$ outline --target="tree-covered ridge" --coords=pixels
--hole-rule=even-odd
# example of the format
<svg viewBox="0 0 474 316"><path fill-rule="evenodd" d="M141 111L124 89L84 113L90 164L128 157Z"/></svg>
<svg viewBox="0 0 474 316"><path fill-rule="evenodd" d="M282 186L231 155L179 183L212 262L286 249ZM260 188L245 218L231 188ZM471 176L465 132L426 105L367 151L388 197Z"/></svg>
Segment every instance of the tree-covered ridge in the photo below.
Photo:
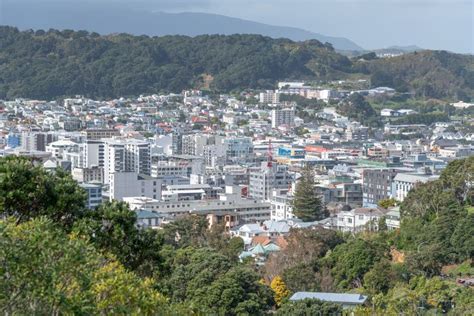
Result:
<svg viewBox="0 0 474 316"><path fill-rule="evenodd" d="M354 64L354 70L363 72L371 75L371 83L375 86L387 86L392 87L400 91L413 92L420 97L447 98L447 97L468 100L474 97L474 55L468 55L456 54L445 51L432 51L426 50L424 51L411 53L391 58L375 59L369 62L359 61Z"/></svg>
<svg viewBox="0 0 474 316"><path fill-rule="evenodd" d="M276 40L259 35L203 36L192 37L180 36L149 37L145 36L133 36L124 34L104 36L83 31L55 31L19 32L16 28L0 27L0 97L24 96L38 98L53 98L57 96L79 94L93 96L110 97L154 92L162 90L173 91L180 91L198 83L201 75L208 74L214 77L213 88L225 90L254 87L271 88L277 79L288 78L312 78L316 75L322 78L330 78L340 71L347 71L352 64L346 57L336 54L330 45L325 45L315 40L298 43L283 39ZM310 62L312 70L306 66Z"/></svg>
<svg viewBox="0 0 474 316"><path fill-rule="evenodd" d="M178 92L184 89L202 86L202 82L211 78L211 89L223 91L247 88L273 88L277 81L290 79L309 80L326 80L343 79L349 76L371 77L373 86L386 85L405 91L414 91L421 96L440 98L461 98L468 99L474 96L474 74L473 57L443 52L422 52L389 59L375 59L367 61L353 61L335 52L332 46L315 40L296 42L286 39L274 39L258 35L206 35L194 37L178 36L151 37L122 34L104 36L84 31L19 31L15 27L0 27L0 98L24 97L46 99L80 94L91 97L117 97L164 91Z"/></svg>

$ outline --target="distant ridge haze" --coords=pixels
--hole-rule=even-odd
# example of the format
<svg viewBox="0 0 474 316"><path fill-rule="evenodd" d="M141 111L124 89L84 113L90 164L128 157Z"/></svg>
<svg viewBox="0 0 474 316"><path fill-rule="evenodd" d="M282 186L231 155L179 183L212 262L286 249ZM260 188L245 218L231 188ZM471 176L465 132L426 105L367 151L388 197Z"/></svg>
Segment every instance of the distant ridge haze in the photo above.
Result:
<svg viewBox="0 0 474 316"><path fill-rule="evenodd" d="M277 26L215 14L193 12L171 13L129 8L125 5L120 7L108 5L104 3L73 3L69 2L61 3L56 2L22 1L5 1L0 3L0 24L15 26L21 29L62 29L85 30L102 34L121 33L130 33L136 35L160 36L165 35L182 35L193 36L205 34L259 34L276 38L287 38L298 41L313 39L331 43L336 50L359 51L365 50L352 41L346 38L328 36L293 27Z"/></svg>

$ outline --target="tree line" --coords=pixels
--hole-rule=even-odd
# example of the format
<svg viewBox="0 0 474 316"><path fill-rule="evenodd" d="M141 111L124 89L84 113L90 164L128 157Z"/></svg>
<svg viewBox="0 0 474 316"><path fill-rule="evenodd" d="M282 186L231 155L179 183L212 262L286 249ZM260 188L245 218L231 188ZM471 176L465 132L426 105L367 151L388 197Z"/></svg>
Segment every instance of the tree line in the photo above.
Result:
<svg viewBox="0 0 474 316"><path fill-rule="evenodd" d="M274 39L258 35L205 35L193 37L181 36L150 37L121 34L103 36L85 31L59 30L20 31L14 27L0 26L0 99L20 97L46 99L78 95L97 98L109 98L161 92L179 92L185 89L202 86L204 81L211 79L210 88L215 91L228 91L246 89L264 89L273 88L278 80L306 80L329 81L356 75L370 78L373 86L387 85L401 91L413 91L420 97L470 99L474 96L474 72L470 66L473 61L472 57L443 52L425 52L409 54L400 58L365 60L352 60L335 52L331 45L314 40L295 42L285 39Z"/></svg>

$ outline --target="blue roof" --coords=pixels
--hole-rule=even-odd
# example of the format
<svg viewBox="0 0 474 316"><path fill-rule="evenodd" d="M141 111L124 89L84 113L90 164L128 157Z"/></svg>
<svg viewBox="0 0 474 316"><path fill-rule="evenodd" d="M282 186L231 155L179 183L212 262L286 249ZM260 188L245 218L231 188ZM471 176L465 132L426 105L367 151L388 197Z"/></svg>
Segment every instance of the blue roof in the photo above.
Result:
<svg viewBox="0 0 474 316"><path fill-rule="evenodd" d="M340 293L313 292L297 292L291 296L290 300L294 301L306 299L306 298L313 299L317 299L323 301L345 304L349 304L354 305L363 304L368 297L360 294Z"/></svg>
<svg viewBox="0 0 474 316"><path fill-rule="evenodd" d="M159 215L153 212L146 210L138 210L137 212L136 210L137 219L154 218L159 218Z"/></svg>

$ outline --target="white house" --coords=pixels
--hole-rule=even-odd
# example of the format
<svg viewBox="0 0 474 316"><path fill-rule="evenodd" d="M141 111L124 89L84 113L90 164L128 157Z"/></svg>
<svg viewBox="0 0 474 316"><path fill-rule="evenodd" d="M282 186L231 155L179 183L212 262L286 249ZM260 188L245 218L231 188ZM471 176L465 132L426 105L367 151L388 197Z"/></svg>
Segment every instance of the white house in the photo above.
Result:
<svg viewBox="0 0 474 316"><path fill-rule="evenodd" d="M357 208L349 211L342 211L337 214L337 221L336 228L344 232L353 232L353 233L365 230L378 230L378 222L380 218L386 215L386 210L381 208Z"/></svg>

